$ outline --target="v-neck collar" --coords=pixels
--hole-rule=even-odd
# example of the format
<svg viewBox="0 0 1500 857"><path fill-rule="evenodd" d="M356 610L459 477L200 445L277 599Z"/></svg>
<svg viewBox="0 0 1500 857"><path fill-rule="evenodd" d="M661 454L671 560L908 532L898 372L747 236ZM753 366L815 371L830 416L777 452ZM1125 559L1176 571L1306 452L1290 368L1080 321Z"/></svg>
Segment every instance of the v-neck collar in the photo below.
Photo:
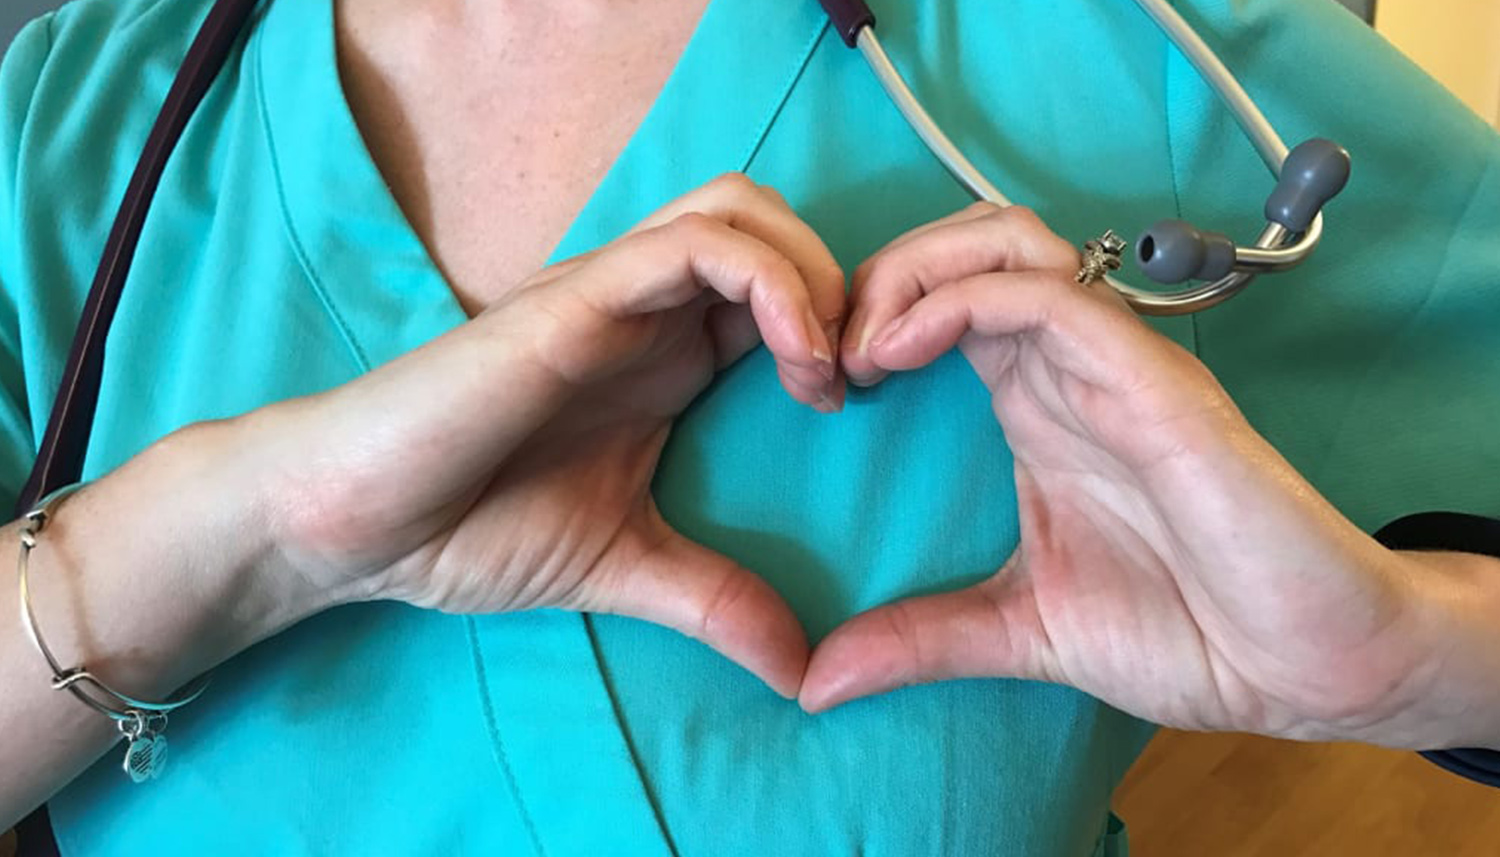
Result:
<svg viewBox="0 0 1500 857"><path fill-rule="evenodd" d="M254 81L289 239L312 288L343 333L359 370L371 369L466 321L459 302L392 196L361 137L343 92L337 69L332 0L278 0L267 9L252 43ZM652 805L647 781L636 764L582 616L545 611L517 616L475 617L467 623L494 748L537 853L590 853L671 857L673 846ZM790 4L768 0L711 0L677 65L645 118L552 254L556 261L615 238L652 210L720 173L747 168L827 26L814 0ZM525 648L540 656L516 657Z"/></svg>
<svg viewBox="0 0 1500 857"><path fill-rule="evenodd" d="M288 233L311 284L342 331L361 369L373 368L420 345L466 319L456 297L397 204L363 140L343 92L337 62L332 0L270 2L252 45L255 82ZM621 234L655 208L724 172L746 168L820 37L825 20L813 0L790 4L760 0L710 0L676 67L640 125L551 255L553 262L588 250Z"/></svg>

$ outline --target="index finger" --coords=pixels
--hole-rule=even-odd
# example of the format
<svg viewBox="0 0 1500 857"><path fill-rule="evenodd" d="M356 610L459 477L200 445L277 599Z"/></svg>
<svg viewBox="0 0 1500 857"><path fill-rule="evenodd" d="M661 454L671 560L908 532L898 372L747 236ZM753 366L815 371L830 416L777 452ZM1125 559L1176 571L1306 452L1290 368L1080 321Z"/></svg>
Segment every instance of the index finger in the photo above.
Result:
<svg viewBox="0 0 1500 857"><path fill-rule="evenodd" d="M722 221L737 230L757 238L783 255L794 265L807 284L818 326L823 330L833 348L837 351L846 304L845 275L827 246L812 228L796 214L779 192L768 186L758 184L742 173L728 173L667 204L637 225L631 232L643 231L666 224L687 213L701 213Z"/></svg>
<svg viewBox="0 0 1500 857"><path fill-rule="evenodd" d="M1016 206L1004 208L985 203L970 206L956 214L906 233L869 258L854 272L853 297L856 309L845 332L840 362L854 382L870 385L881 380L886 372L871 359L869 349L874 336L923 297L948 284L985 273L1034 271L1075 272L1079 265L1079 254L1068 242L1051 232L1031 210Z"/></svg>

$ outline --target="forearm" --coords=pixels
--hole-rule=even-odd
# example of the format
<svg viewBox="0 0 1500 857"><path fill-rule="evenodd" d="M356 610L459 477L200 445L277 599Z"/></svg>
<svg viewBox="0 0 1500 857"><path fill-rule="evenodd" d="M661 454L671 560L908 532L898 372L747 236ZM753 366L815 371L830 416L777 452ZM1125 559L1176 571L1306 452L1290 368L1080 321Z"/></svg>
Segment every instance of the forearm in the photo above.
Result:
<svg viewBox="0 0 1500 857"><path fill-rule="evenodd" d="M31 598L41 631L64 668L83 664L114 688L137 698L158 700L230 656L327 605L338 593L316 593L279 559L269 506L263 499L264 469L247 450L241 424L225 422L195 426L162 440L113 473L67 499L41 535L30 559ZM114 722L85 706L69 692L52 690L50 670L23 630L16 576L10 573L0 587L0 684L5 694L0 731L0 830L19 818L72 779L119 738ZM19 522L0 529L0 561L13 562L19 548Z"/></svg>
<svg viewBox="0 0 1500 857"><path fill-rule="evenodd" d="M1410 695L1399 708L1401 713L1389 724L1392 745L1418 749L1469 747L1500 750L1500 559L1475 554L1432 551L1398 551L1407 571L1404 583L1412 620L1408 626L1425 653L1425 675L1406 690Z"/></svg>

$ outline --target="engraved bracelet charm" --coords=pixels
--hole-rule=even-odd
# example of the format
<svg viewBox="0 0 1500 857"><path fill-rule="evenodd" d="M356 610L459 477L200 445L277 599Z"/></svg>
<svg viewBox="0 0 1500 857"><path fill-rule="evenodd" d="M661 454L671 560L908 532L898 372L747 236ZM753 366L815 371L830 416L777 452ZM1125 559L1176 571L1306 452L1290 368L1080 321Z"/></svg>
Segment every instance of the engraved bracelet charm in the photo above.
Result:
<svg viewBox="0 0 1500 857"><path fill-rule="evenodd" d="M150 715L134 710L132 720L117 720L117 726L128 742L123 768L132 781L138 783L158 778L164 770L167 761L168 747L164 733L167 721L165 713Z"/></svg>

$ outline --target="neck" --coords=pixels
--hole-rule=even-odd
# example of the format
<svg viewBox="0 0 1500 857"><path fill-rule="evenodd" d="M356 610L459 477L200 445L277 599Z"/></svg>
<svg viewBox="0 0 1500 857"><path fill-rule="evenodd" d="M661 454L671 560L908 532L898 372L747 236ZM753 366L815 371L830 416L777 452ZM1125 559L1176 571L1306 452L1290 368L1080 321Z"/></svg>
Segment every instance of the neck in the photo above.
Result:
<svg viewBox="0 0 1500 857"><path fill-rule="evenodd" d="M589 31L596 39L599 32L609 29L644 27L649 30L661 26L658 21L675 19L684 14L698 15L707 0L523 0L432 0L414 3L409 0L336 0L340 14L349 20L367 26L414 28L419 31L445 31L465 34L480 41L492 44L545 32Z"/></svg>

